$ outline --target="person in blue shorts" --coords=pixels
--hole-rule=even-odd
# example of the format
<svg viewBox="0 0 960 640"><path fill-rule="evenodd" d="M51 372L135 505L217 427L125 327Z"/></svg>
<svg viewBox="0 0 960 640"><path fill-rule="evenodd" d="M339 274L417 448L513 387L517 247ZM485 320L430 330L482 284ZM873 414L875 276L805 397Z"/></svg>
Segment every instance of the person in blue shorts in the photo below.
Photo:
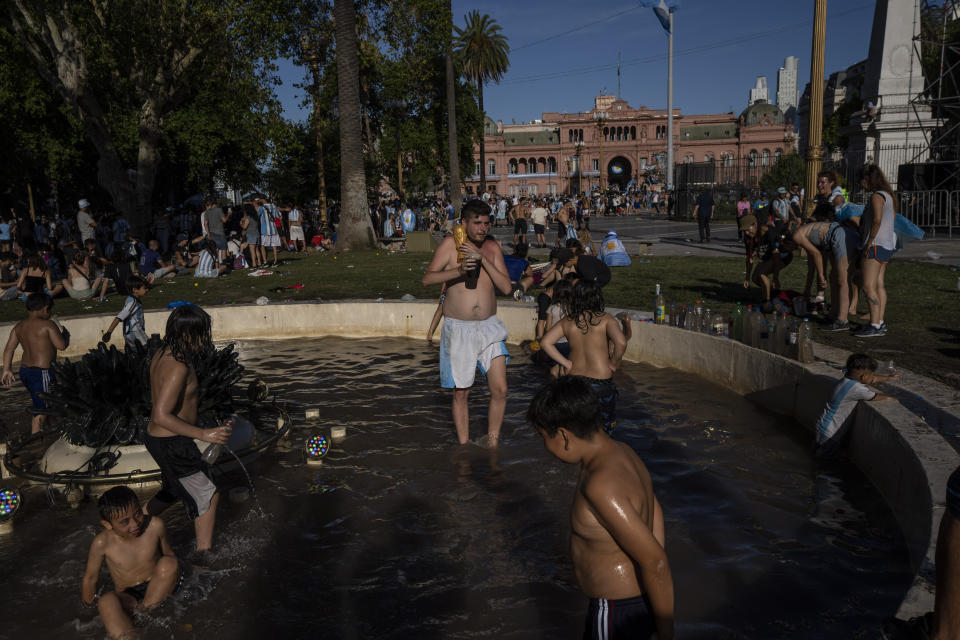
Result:
<svg viewBox="0 0 960 640"><path fill-rule="evenodd" d="M12 361L17 347L21 346L23 350L19 375L21 381L30 394L35 414L32 420L31 430L33 434L39 433L47 424L49 418L41 411L46 408L46 403L38 394L42 392L49 393L55 379L50 367L55 360L57 351L66 349L69 344L69 332L50 319L53 301L47 293L33 293L27 296L26 307L29 316L17 324L11 331L4 351L2 376L0 380L5 387L13 384Z"/></svg>

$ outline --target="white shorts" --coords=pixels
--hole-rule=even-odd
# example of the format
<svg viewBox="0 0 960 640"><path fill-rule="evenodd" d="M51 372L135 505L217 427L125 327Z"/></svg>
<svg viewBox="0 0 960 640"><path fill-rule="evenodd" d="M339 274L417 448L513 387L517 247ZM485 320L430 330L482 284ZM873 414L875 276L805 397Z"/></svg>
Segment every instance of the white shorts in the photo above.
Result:
<svg viewBox="0 0 960 640"><path fill-rule="evenodd" d="M281 247L281 242L279 236L275 234L271 235L260 235L260 245L266 247Z"/></svg>
<svg viewBox="0 0 960 640"><path fill-rule="evenodd" d="M509 355L504 342L508 335L505 325L495 315L480 321L468 321L445 317L442 329L440 349L440 371L442 388L453 388L466 389L473 385L478 366L484 376L495 358Z"/></svg>
<svg viewBox="0 0 960 640"><path fill-rule="evenodd" d="M303 231L302 226L289 226L289 238L291 242L296 240L305 241L304 235Z"/></svg>

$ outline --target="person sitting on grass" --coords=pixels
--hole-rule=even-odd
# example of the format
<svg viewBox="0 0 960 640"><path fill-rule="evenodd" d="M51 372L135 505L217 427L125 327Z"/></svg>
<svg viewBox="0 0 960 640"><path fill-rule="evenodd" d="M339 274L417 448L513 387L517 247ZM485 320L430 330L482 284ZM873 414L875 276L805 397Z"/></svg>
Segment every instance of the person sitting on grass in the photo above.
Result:
<svg viewBox="0 0 960 640"><path fill-rule="evenodd" d="M564 376L545 385L535 396L528 407L527 420L538 432L547 451L562 462L579 465L578 484L571 509L571 552L577 583L589 600L583 638L591 640L617 638L673 640L674 635L674 596L672 576L665 548L665 531L663 511L655 495L650 475L642 461L628 445L614 441L603 431L600 404L589 380L578 376Z"/></svg>
<svg viewBox="0 0 960 640"><path fill-rule="evenodd" d="M176 266L167 264L162 258L159 251L160 245L158 241L154 239L149 241L147 248L140 257L139 264L139 270L141 275L151 283L171 274L175 275Z"/></svg>
<svg viewBox="0 0 960 640"><path fill-rule="evenodd" d="M101 341L105 343L110 342L114 328L121 322L123 323L123 332L126 352L136 349L138 345L146 345L148 341L145 326L142 303L142 299L148 291L148 284L145 279L138 276L129 276L124 286L130 292L121 311L116 315L108 329L102 336Z"/></svg>
<svg viewBox="0 0 960 640"><path fill-rule="evenodd" d="M133 613L155 607L180 590L182 579L178 561L168 541L165 523L158 517L145 515L136 494L127 486L117 486L110 489L99 498L98 505L103 530L94 539L89 550L86 568L82 581L81 596L83 603L90 607L96 605L108 634L115 640L128 639L138 637L131 618ZM105 560L114 584L114 590L97 597L97 585L101 567Z"/></svg>
<svg viewBox="0 0 960 640"><path fill-rule="evenodd" d="M878 365L875 359L863 353L854 353L847 359L844 369L844 378L837 382L825 407L816 424L816 439L815 454L821 458L834 458L847 438L850 423L848 420L860 400L870 401L887 399L890 397L876 392L866 386L896 377L891 375L876 375Z"/></svg>
<svg viewBox="0 0 960 640"><path fill-rule="evenodd" d="M32 293L46 293L53 297L55 297L64 291L62 284L58 282L54 287L51 274L46 263L38 253L32 253L27 256L26 268L22 271L17 285L19 293L24 300Z"/></svg>
<svg viewBox="0 0 960 640"><path fill-rule="evenodd" d="M207 240L203 243L203 247L200 252L194 276L200 278L215 278L227 271L227 265L221 264L219 260L219 251L216 245L213 241Z"/></svg>
<svg viewBox="0 0 960 640"><path fill-rule="evenodd" d="M108 283L106 279L96 277L90 271L89 253L85 250L78 250L73 256L72 262L68 269L67 277L63 279L62 283L70 298L81 300L88 299L98 296L102 298L106 295Z"/></svg>
<svg viewBox="0 0 960 640"><path fill-rule="evenodd" d="M18 291L17 286L19 279L19 274L16 266L17 256L12 252L8 251L4 251L0 253L0 300L6 301L14 299L18 297Z"/></svg>

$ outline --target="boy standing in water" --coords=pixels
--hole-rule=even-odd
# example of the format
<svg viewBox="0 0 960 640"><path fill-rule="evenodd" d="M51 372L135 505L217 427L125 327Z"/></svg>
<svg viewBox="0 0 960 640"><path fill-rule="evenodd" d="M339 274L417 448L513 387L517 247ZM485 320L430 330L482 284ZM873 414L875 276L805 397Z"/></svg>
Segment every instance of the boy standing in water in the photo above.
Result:
<svg viewBox="0 0 960 640"><path fill-rule="evenodd" d="M93 606L96 599L97 583L102 563L105 559L116 590L100 596L97 606L107 632L115 640L137 637L129 614L137 610L148 609L160 604L180 587L181 574L178 567L178 561L166 537L166 527L161 519L144 515L135 492L125 486L116 486L104 493L98 501L101 520L104 530L95 537L90 547L86 569L82 582L81 599L88 606Z"/></svg>
<svg viewBox="0 0 960 640"><path fill-rule="evenodd" d="M51 297L45 293L39 292L28 295L26 303L28 318L19 322L10 332L3 356L2 384L7 387L13 383L12 363L14 354L18 345L22 346L23 351L19 373L20 380L30 393L35 411L40 411L46 408L46 404L37 394L41 392L49 392L51 385L55 380L49 366L55 361L57 350L65 350L69 343L69 332L55 323L50 318L53 302ZM32 435L40 432L47 422L47 416L42 413L36 413L32 419L31 428Z"/></svg>
<svg viewBox="0 0 960 640"><path fill-rule="evenodd" d="M587 640L604 640L611 638L649 639L655 631L659 640L671 640L674 636L674 602L672 576L664 547L664 520L662 510L654 494L650 476L643 463L628 445L614 441L602 431L598 400L588 381L580 376L564 376L547 384L533 397L526 418L537 430L549 452L561 461L580 464L579 480L571 512L571 555L580 589L590 598L584 635Z"/></svg>
<svg viewBox="0 0 960 640"><path fill-rule="evenodd" d="M583 376L592 386L599 399L604 431L611 433L616 423L616 403L618 392L612 378L615 371L620 365L627 343L619 321L604 312L604 303L600 285L595 281L580 279L575 283L569 305L570 314L553 326L540 341L541 349L560 365L560 374ZM564 357L555 345L564 336L570 345L570 358Z"/></svg>
<svg viewBox="0 0 960 640"><path fill-rule="evenodd" d="M163 345L153 357L150 366L152 411L145 438L145 446L158 465L162 475L162 489L148 503L144 511L151 515L158 515L179 499L185 506L188 516L194 520L196 536L196 564L203 564L203 553L211 548L219 493L210 476L210 467L203 460L194 439L213 444L227 444L231 431L230 425L204 429L196 426L198 415L198 382L192 360L212 347L210 316L198 306L184 305L173 310L168 318Z"/></svg>
<svg viewBox="0 0 960 640"><path fill-rule="evenodd" d="M147 293L149 286L146 280L139 276L134 275L128 277L125 284L130 293L125 302L123 307L113 320L106 332L102 335L101 342L110 343L112 332L121 321L123 324L123 333L126 351L134 350L139 345L145 346L148 340L145 328L142 299Z"/></svg>

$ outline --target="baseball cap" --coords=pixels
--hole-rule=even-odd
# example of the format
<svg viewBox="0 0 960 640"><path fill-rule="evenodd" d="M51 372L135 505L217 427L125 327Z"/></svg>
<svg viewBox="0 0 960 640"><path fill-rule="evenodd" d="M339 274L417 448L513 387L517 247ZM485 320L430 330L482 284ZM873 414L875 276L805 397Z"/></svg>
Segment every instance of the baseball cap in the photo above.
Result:
<svg viewBox="0 0 960 640"><path fill-rule="evenodd" d="M784 187L780 187L777 189L777 193L780 194L786 194L787 192L787 191Z"/></svg>
<svg viewBox="0 0 960 640"><path fill-rule="evenodd" d="M78 206L81 210L90 206L88 200L84 199L80 199L78 203Z"/></svg>

